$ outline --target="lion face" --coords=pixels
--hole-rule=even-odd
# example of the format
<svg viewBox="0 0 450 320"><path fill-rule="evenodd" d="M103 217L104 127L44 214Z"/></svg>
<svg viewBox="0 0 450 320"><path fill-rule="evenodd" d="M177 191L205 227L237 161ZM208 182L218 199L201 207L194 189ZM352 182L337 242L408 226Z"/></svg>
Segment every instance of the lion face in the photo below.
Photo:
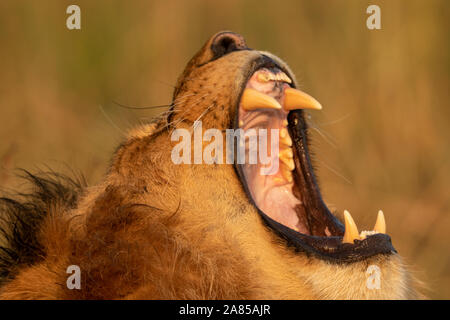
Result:
<svg viewBox="0 0 450 320"><path fill-rule="evenodd" d="M321 110L320 102L298 89L294 74L283 61L270 53L249 49L241 35L229 32L221 32L212 37L192 59L179 79L174 94L169 123L174 128L193 127L196 121L202 120L203 131L214 127L224 132L229 129L248 131L255 130L257 136L262 129L268 132L267 152L272 164L279 163L273 175L260 174L269 165L258 162L252 163L235 161L233 165L220 164L183 166L184 188L178 192L193 200L189 205L192 211L191 222L196 221L202 225L209 224L215 229L219 225L238 240L246 258L255 269L261 259L267 259L261 265L266 278L258 281L276 283L271 277L283 279L285 288L294 287L298 295L284 291L283 284L277 284L277 293L285 297L354 298L405 298L412 294L411 281L387 234L383 213L379 212L374 230L359 232L349 213L344 212L344 225L330 212L322 200L311 163L308 145L307 124L304 117L304 109ZM250 138L246 136L242 148L247 151ZM234 143L234 161L239 148L237 139ZM370 283L380 280L380 285L372 289ZM271 148L273 143L278 143L275 153ZM286 282L297 281L297 286ZM281 263L269 260L282 259Z"/></svg>
<svg viewBox="0 0 450 320"><path fill-rule="evenodd" d="M304 118L304 109L321 109L320 103L308 95L296 89L296 80L292 73L284 62L271 54L249 49L241 36L233 33L223 32L212 37L198 54L191 60L179 81L175 91L172 113L170 119L173 123L182 122L192 124L197 120L202 120L203 129L214 128L222 130L230 128L246 131L254 129L257 135L260 129L268 130L268 140L278 142L278 154L268 156L278 164L273 175L260 174L267 165L260 163L247 164L234 164L238 177L248 197L256 207L263 220L275 231L295 246L322 259L337 262L355 262L380 254L389 255L395 253L390 238L385 232L384 216L381 211L374 231L359 234L350 215L346 214L347 234L343 225L327 208L322 200L312 167L308 147L307 124ZM274 132L278 132L278 137L271 137ZM270 141L266 149L270 150L272 146Z"/></svg>

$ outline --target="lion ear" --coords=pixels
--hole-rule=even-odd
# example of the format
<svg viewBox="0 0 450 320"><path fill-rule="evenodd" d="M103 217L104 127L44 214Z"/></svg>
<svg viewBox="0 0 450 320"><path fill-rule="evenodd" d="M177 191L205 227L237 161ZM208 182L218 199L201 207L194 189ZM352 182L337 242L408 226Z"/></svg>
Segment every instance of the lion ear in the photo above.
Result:
<svg viewBox="0 0 450 320"><path fill-rule="evenodd" d="M248 49L244 37L236 33L228 31L224 31L219 33L212 37L211 45L210 48L213 54L212 60L217 59L227 54L235 51Z"/></svg>

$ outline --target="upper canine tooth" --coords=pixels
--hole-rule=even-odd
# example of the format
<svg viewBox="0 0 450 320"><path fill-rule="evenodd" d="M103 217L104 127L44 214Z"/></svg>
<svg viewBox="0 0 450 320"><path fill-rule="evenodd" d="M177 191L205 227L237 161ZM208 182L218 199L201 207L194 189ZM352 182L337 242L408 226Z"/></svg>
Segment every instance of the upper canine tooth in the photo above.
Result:
<svg viewBox="0 0 450 320"><path fill-rule="evenodd" d="M349 243L353 244L354 240L356 239L360 239L358 230L356 225L353 219L350 214L347 210L344 210L345 230L345 231L342 242L345 243Z"/></svg>
<svg viewBox="0 0 450 320"><path fill-rule="evenodd" d="M284 102L284 109L287 111L299 109L312 109L321 110L322 108L321 104L315 99L309 95L299 90L292 88L286 88L284 92L285 93Z"/></svg>
<svg viewBox="0 0 450 320"><path fill-rule="evenodd" d="M386 224L384 215L382 210L379 210L377 218L373 231L377 231L376 232L385 234L386 232Z"/></svg>
<svg viewBox="0 0 450 320"><path fill-rule="evenodd" d="M263 108L280 109L282 108L278 101L271 97L252 88L247 88L243 93L241 101L241 105L245 110L250 111Z"/></svg>

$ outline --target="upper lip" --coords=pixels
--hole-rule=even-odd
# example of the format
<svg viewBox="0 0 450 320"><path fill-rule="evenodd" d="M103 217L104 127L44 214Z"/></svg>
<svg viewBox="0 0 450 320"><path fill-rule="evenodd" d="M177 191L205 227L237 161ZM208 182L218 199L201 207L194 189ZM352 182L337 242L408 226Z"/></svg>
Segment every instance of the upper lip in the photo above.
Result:
<svg viewBox="0 0 450 320"><path fill-rule="evenodd" d="M392 244L389 235L382 233L371 235L362 240L356 240L352 243L342 243L345 227L329 210L322 199L314 174L308 149L307 136L306 130L307 126L303 116L303 110L291 110L288 115L288 129L293 141L295 168L293 172L294 180L302 195L304 206L308 216L316 216L328 220L328 225L335 229L331 231L332 236L321 236L309 235L298 232L274 220L258 208L250 195L249 187L244 179L243 168L241 164L234 165L246 192L267 225L291 245L300 250L313 254L319 258L335 262L353 262L363 260L378 254L388 254L396 252ZM246 83L253 73L262 68L276 67L284 72L292 79L292 77L287 70L265 55L264 58L254 63L248 75ZM236 115L235 127L238 127L238 120ZM240 95L246 89L244 84ZM239 109L240 96L237 107ZM290 86L295 87L294 82Z"/></svg>

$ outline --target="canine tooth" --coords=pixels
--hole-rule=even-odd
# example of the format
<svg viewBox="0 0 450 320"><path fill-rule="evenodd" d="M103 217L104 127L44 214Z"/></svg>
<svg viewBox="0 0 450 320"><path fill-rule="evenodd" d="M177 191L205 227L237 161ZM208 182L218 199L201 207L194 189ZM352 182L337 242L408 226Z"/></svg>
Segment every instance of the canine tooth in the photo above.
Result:
<svg viewBox="0 0 450 320"><path fill-rule="evenodd" d="M281 162L279 169L282 175L289 183L293 181L293 179L292 174L290 169L288 168L282 163Z"/></svg>
<svg viewBox="0 0 450 320"><path fill-rule="evenodd" d="M386 226L384 214L382 210L379 210L376 222L373 230L379 233L381 233L385 234L386 232Z"/></svg>
<svg viewBox="0 0 450 320"><path fill-rule="evenodd" d="M356 225L350 213L346 210L344 210L345 230L345 231L342 242L345 243L349 243L353 244L354 240L356 239L360 239L358 230Z"/></svg>
<svg viewBox="0 0 450 320"><path fill-rule="evenodd" d="M292 88L286 88L284 92L285 93L284 104L284 109L287 111L299 109L312 109L321 110L322 108L321 104L315 99L309 95L299 90Z"/></svg>
<svg viewBox="0 0 450 320"><path fill-rule="evenodd" d="M280 109L282 108L278 101L271 97L252 88L247 88L244 92L241 101L241 105L245 110L250 111L263 108Z"/></svg>

